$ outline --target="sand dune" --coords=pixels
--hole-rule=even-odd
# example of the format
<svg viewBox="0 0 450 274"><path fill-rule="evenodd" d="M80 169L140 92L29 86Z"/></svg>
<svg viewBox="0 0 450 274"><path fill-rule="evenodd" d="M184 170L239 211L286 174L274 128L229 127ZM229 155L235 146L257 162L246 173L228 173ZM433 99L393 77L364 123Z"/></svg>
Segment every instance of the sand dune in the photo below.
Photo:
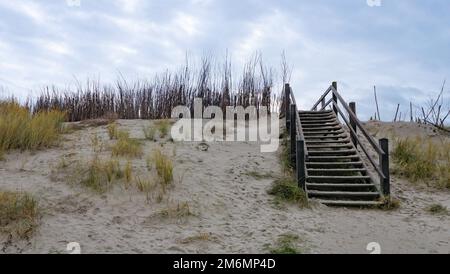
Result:
<svg viewBox="0 0 450 274"><path fill-rule="evenodd" d="M90 143L91 134L96 134L106 143L110 143L105 126L87 128L64 135L64 140L59 147L35 152L13 152L6 156L6 161L0 163L0 188L10 190L27 191L37 197L43 212L38 230L31 239L8 242L4 236L0 236L1 253L66 253L66 245L70 242L80 242L82 253L267 253L267 245L273 245L280 235L287 233L299 236L299 246L304 253L370 253L365 249L369 242L379 242L383 253L450 253L450 218L446 216L433 216L424 210L432 203L440 203L450 208L450 191L437 191L413 185L394 176L392 182L393 194L401 200L402 208L392 211L331 208L315 204L311 209L301 209L294 205L276 206L266 191L276 177L282 174L278 153L261 153L259 143L209 143L207 148L200 148L198 143L173 143L166 139L157 142L145 141L144 150L146 155L158 147L174 158L175 182L160 203L154 197L148 203L145 195L134 188L126 189L121 185L103 194L95 193L77 184L67 182L67 178L58 172L57 167L63 157L71 165L89 160L93 153ZM369 122L368 128L375 136L392 134L429 136L436 133L430 129ZM147 121L119 120L120 127L129 131L134 138L144 138L142 128ZM161 216L160 211L186 203L189 208L190 216ZM146 174L147 169L144 157L132 161L134 174ZM106 158L110 157L110 151L100 153Z"/></svg>

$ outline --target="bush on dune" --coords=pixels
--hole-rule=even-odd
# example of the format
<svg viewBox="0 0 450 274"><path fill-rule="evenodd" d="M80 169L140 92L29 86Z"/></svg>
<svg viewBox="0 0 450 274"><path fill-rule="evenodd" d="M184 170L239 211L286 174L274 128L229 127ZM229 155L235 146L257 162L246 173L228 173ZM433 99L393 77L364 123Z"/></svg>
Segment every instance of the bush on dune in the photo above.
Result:
<svg viewBox="0 0 450 274"><path fill-rule="evenodd" d="M29 111L26 107L22 107L17 103L13 101L0 102L0 159L2 152L15 149L26 150L31 150L49 147L57 141L62 131L62 126L65 119L65 113L57 110L39 112L33 115Z"/></svg>
<svg viewBox="0 0 450 274"><path fill-rule="evenodd" d="M412 139L398 139L392 155L395 165L396 163L396 171L413 182L417 182L420 181L439 188L450 188L450 142L444 141L437 143L430 140L424 140L420 138Z"/></svg>
<svg viewBox="0 0 450 274"><path fill-rule="evenodd" d="M14 237L25 238L31 235L37 227L39 214L38 203L30 194L24 193L4 191L0 191L0 232L9 234Z"/></svg>

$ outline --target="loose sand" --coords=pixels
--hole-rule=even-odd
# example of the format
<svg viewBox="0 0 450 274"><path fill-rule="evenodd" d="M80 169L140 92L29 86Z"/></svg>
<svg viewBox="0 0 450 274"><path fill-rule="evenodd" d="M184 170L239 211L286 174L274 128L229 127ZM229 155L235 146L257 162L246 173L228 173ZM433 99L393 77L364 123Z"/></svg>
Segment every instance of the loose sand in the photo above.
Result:
<svg viewBox="0 0 450 274"><path fill-rule="evenodd" d="M120 186L104 194L97 194L79 185L67 183L65 179L57 174L57 167L63 157L71 164L88 161L92 155L91 136L95 133L105 142L110 143L105 126L79 130L64 136L64 140L59 147L31 153L13 152L6 156L6 161L0 162L0 189L28 191L38 198L43 213L38 230L31 239L8 243L5 236L0 236L0 253L66 253L66 245L70 242L79 242L83 253L267 253L266 246L274 244L279 236L286 233L298 235L301 240L299 246L305 253L370 253L365 249L369 242L379 242L383 253L450 253L450 216L433 216L424 209L428 206L437 202L450 208L450 192L426 189L394 177L392 183L393 193L401 202L401 209L387 212L373 209L330 208L316 204L312 209L300 209L293 204L280 208L273 203L273 198L266 193L274 178L282 173L277 153L261 153L259 143L210 143L207 151L197 143L173 143L167 140L155 142L145 141L144 151L146 155L157 147L174 157L175 175L174 185L160 204L154 199L148 203L144 194L133 188L127 190ZM367 128L378 137L396 127L401 131L401 135L436 134L415 126L370 123ZM157 215L162 209L187 202L194 216L165 218ZM131 132L132 137L143 138L142 126L149 121L120 121L120 127ZM134 174L148 174L144 157L133 161ZM251 176L255 170L263 176ZM104 151L103 155L109 158L110 152Z"/></svg>

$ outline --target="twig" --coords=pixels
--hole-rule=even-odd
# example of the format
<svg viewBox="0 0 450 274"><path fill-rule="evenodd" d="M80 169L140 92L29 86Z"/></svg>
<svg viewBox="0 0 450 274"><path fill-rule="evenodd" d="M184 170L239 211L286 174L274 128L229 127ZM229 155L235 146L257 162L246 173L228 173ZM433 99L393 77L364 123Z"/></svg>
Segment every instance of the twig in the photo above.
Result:
<svg viewBox="0 0 450 274"><path fill-rule="evenodd" d="M376 86L374 86L374 93L376 105L378 117L378 120L381 121L379 109L377 97Z"/></svg>
<svg viewBox="0 0 450 274"><path fill-rule="evenodd" d="M397 106L397 109L395 115L394 122L398 121L397 120L397 117L400 105L399 103Z"/></svg>

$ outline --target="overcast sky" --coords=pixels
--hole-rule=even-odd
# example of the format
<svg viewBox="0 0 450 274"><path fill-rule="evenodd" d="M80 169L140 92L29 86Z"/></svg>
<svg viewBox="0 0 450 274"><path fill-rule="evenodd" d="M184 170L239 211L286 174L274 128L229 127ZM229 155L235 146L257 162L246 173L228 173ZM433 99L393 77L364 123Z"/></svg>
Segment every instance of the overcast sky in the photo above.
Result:
<svg viewBox="0 0 450 274"><path fill-rule="evenodd" d="M376 111L373 101L373 85L377 85L383 119L392 119L397 103L402 103L404 113L412 100L415 105L420 105L439 92L442 83L450 74L450 0L368 0L372 3L381 5L369 6L366 0L272 0L226 0L222 1L204 0L161 1L147 0L0 0L0 88L1 93L24 97L48 84L67 86L74 82L74 78L99 77L105 82L115 80L119 71L128 79L151 77L154 73L178 67L184 63L186 52L193 56L212 54L221 59L228 50L236 67L255 52L260 51L268 64L279 66L281 52L285 50L288 61L293 67L292 82L299 105L309 108L334 79L338 81L340 90L348 101L356 99L359 111L366 119Z"/></svg>

